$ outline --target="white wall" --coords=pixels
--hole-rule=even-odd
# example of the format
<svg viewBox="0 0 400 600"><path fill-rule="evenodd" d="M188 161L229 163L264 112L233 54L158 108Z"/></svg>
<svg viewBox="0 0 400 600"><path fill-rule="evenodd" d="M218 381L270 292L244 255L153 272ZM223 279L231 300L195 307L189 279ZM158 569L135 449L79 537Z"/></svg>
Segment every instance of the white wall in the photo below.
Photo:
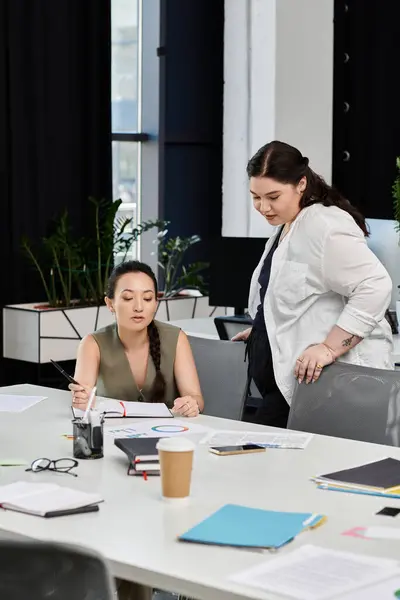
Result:
<svg viewBox="0 0 400 600"><path fill-rule="evenodd" d="M331 182L332 148L333 50L333 0L225 0L224 108L223 195L223 236L267 237L273 229L252 208L246 173L246 162L258 148L268 141L279 139L296 146L309 158L312 168ZM387 268L393 282L392 309L399 296L397 287L400 283L400 260L399 235L395 230L395 221L368 219L371 232L368 244Z"/></svg>
<svg viewBox="0 0 400 600"><path fill-rule="evenodd" d="M279 139L295 145L310 158L312 166L329 180L331 176L333 58L333 0L225 0L224 115L223 235L262 237L270 235L271 227L252 209L245 168L248 160L260 146L273 139Z"/></svg>
<svg viewBox="0 0 400 600"><path fill-rule="evenodd" d="M276 96L275 129L276 137L299 148L304 155L309 157L315 171L331 182L333 99L333 0L277 0L276 72L276 81L275 92Z"/></svg>

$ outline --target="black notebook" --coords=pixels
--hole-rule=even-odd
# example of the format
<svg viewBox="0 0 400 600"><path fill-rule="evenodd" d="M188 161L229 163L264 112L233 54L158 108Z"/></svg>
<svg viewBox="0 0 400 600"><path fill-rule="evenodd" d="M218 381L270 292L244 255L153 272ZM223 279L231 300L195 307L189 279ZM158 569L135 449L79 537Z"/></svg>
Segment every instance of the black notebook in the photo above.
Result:
<svg viewBox="0 0 400 600"><path fill-rule="evenodd" d="M120 449L128 456L130 463L128 470L128 475L144 475L142 474L156 475L160 475L160 469L158 453L156 446L159 438L120 438L114 440L115 445Z"/></svg>
<svg viewBox="0 0 400 600"><path fill-rule="evenodd" d="M149 462L154 461L158 462L158 452L156 446L159 438L118 438L114 440L115 445L127 455L131 462Z"/></svg>
<svg viewBox="0 0 400 600"><path fill-rule="evenodd" d="M393 458L386 458L375 462L344 470L326 474L316 478L316 481L323 483L330 483L328 482L351 484L366 487L370 487L382 489L388 489L400 486L400 461Z"/></svg>

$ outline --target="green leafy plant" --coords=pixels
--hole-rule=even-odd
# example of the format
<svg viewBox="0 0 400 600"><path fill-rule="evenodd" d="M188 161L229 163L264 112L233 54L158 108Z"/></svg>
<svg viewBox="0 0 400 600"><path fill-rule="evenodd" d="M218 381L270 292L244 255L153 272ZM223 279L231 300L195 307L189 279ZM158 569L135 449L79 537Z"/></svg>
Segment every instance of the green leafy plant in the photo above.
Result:
<svg viewBox="0 0 400 600"><path fill-rule="evenodd" d="M396 221L396 231L400 232L400 157L397 157L396 160L397 175L392 187L392 193L394 201L394 217Z"/></svg>
<svg viewBox="0 0 400 600"><path fill-rule="evenodd" d="M78 238L73 232L67 210L52 224L51 234L42 238L39 247L34 248L27 237L22 239L22 249L39 274L47 299L48 307L61 307L97 305L103 304L108 280L116 257L122 262L126 260L133 245L142 234L154 229L159 230L155 241L157 245L158 263L162 271L164 283L163 296L170 297L179 293L186 288L195 288L205 295L207 288L204 273L209 263L199 262L185 264L186 252L201 239L197 236L168 238L169 221L159 220L149 220L132 227L133 219L119 216L118 211L122 203L120 199L113 202L89 198L92 215L91 235Z"/></svg>
<svg viewBox="0 0 400 600"><path fill-rule="evenodd" d="M205 262L196 262L185 265L183 261L188 250L194 245L202 240L198 235L194 235L187 237L181 237L167 238L168 230L164 229L158 235L158 263L163 272L164 280L164 297L170 297L180 293L186 288L196 288L203 294L207 293L207 288L203 273L210 266Z"/></svg>
<svg viewBox="0 0 400 600"><path fill-rule="evenodd" d="M157 220L150 220L131 228L132 219L116 216L122 200L112 202L90 198L93 215L93 235L79 238L73 235L66 210L53 225L52 233L46 237L42 238L40 248L34 248L27 237L22 238L22 249L33 264L39 274L50 307L66 307L74 305L98 305L103 303L107 282L117 254L125 261L130 250L141 234L152 229L165 227L165 221Z"/></svg>

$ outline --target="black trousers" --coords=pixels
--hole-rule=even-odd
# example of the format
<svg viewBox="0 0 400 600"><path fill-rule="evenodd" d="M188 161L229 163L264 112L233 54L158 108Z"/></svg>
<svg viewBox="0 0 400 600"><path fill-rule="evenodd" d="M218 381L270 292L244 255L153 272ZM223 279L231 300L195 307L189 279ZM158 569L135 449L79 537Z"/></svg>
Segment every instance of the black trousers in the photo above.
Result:
<svg viewBox="0 0 400 600"><path fill-rule="evenodd" d="M248 374L257 387L262 398L262 402L255 415L254 422L264 425L286 428L289 414L289 406L284 397L281 393L276 383L273 370L272 355L267 333L262 331L253 330L247 342L247 354L249 363L248 368Z"/></svg>

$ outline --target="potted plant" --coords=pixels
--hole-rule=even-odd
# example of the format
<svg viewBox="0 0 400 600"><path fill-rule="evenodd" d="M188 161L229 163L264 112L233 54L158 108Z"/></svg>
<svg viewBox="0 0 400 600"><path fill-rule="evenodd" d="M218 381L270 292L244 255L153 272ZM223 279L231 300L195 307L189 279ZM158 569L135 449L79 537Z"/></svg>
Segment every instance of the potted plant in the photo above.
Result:
<svg viewBox="0 0 400 600"><path fill-rule="evenodd" d="M397 174L394 182L392 188L392 192L394 203L394 217L396 222L395 227L397 232L400 232L400 157L396 157L396 164ZM396 300L396 315L399 328L400 326L400 300ZM400 243L400 237L399 239L399 245ZM400 285L397 286L400 288Z"/></svg>
<svg viewBox="0 0 400 600"><path fill-rule="evenodd" d="M185 264L186 252L201 239L197 236L168 238L168 222L161 220L152 220L133 226L133 219L118 217L121 200L111 202L90 198L93 227L93 235L79 238L74 232L66 211L52 224L50 233L35 247L26 237L22 241L22 249L41 279L46 301L6 306L3 310L3 357L44 364L51 359L61 361L75 358L79 341L87 334L111 323L113 319L104 302L107 282L114 263L126 260L133 245L143 233L153 229L159 230L156 238L158 261L164 284L161 288L157 318L161 320L173 320L198 316L207 317L215 311L209 308L206 285L203 273L208 265L201 262Z"/></svg>
<svg viewBox="0 0 400 600"><path fill-rule="evenodd" d="M163 284L158 311L157 318L164 320L173 320L198 316L207 317L210 313L207 291L207 286L204 274L209 265L205 262L197 262L185 264L184 260L190 248L202 240L196 235L185 237L168 237L168 221L154 241L157 245L157 256Z"/></svg>
<svg viewBox="0 0 400 600"><path fill-rule="evenodd" d="M141 234L151 229L165 227L165 221L147 221L132 228L132 219L116 216L122 201L111 202L90 198L93 224L93 236L79 237L75 235L66 211L51 225L51 233L42 239L38 247L32 245L26 237L22 241L22 248L41 279L46 301L19 305L9 305L3 308L3 356L35 363L49 362L50 358L58 361L75 358L77 346L83 336L112 322L112 316L104 303L106 286L116 255L122 260L126 259L133 244Z"/></svg>

